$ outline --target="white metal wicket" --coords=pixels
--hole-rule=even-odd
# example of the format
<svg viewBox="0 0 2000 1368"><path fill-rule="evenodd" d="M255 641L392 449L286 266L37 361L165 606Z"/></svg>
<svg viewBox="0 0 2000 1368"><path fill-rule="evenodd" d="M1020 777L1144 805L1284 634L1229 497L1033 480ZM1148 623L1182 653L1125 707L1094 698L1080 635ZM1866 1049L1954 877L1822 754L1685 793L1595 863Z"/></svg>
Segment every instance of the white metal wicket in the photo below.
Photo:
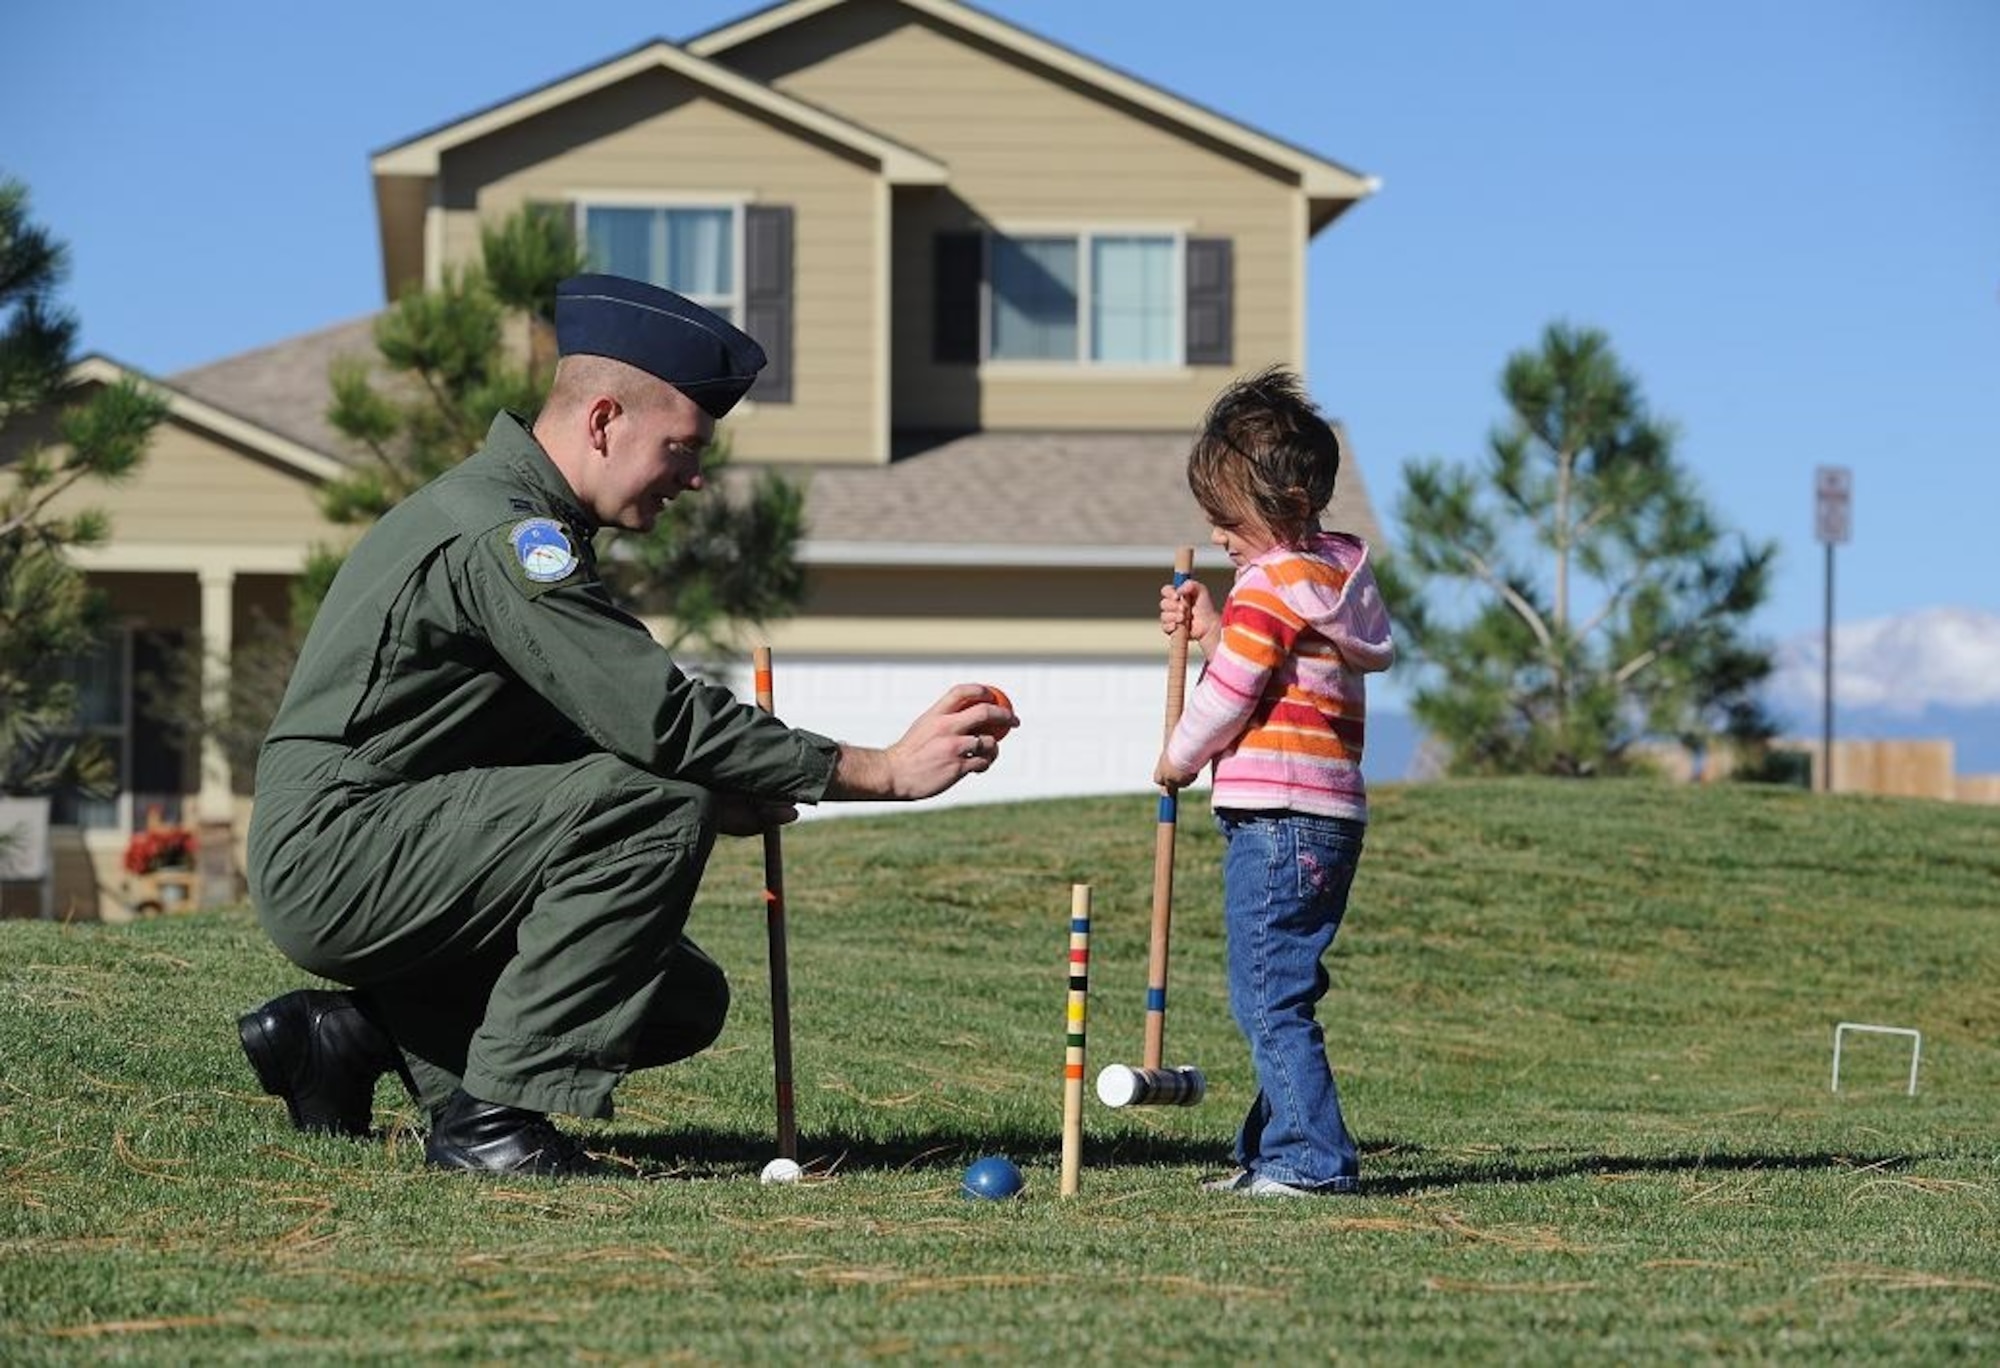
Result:
<svg viewBox="0 0 2000 1368"><path fill-rule="evenodd" d="M1838 1092L1843 1035L1848 1031L1877 1033L1910 1037L1913 1043L1907 1092L1912 1097L1916 1093L1921 1050L1921 1031L1914 1029L1842 1021L1835 1026L1832 1067L1832 1091Z"/></svg>

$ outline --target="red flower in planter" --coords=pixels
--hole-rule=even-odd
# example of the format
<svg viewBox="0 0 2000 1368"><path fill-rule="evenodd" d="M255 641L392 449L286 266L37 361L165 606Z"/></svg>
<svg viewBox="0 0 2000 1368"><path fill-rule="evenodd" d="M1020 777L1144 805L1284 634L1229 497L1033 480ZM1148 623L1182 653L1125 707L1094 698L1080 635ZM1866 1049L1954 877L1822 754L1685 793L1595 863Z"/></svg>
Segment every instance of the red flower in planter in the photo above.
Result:
<svg viewBox="0 0 2000 1368"><path fill-rule="evenodd" d="M192 866L196 849L194 834L182 826L158 825L134 833L124 854L124 866L131 874L142 875L164 868Z"/></svg>

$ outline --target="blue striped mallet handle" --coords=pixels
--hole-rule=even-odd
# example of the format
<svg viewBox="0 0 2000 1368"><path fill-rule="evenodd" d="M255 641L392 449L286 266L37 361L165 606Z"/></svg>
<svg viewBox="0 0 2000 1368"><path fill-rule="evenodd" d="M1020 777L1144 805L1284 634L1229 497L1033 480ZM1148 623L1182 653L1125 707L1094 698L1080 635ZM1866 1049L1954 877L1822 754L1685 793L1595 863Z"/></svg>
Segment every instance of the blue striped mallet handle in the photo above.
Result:
<svg viewBox="0 0 2000 1368"><path fill-rule="evenodd" d="M1194 1105L1205 1096L1205 1077L1196 1066L1169 1068L1162 1067L1177 809L1176 795L1163 789L1159 802L1156 838L1149 976L1143 1067L1109 1064L1098 1076L1096 1088L1099 1100L1107 1106ZM1180 719L1184 701L1189 628L1184 622L1172 636L1169 648L1165 736L1169 738ZM1193 547L1182 547L1177 554L1173 584L1178 588L1192 576Z"/></svg>
<svg viewBox="0 0 2000 1368"><path fill-rule="evenodd" d="M1154 867L1148 989L1142 1066L1149 1071L1162 1068L1167 990L1177 812L1177 797L1172 791L1163 789L1159 800ZM1190 628L1185 618L1169 639L1163 747L1177 725L1183 711ZM1192 575L1194 550L1191 546L1179 548L1175 560L1173 583L1177 591Z"/></svg>

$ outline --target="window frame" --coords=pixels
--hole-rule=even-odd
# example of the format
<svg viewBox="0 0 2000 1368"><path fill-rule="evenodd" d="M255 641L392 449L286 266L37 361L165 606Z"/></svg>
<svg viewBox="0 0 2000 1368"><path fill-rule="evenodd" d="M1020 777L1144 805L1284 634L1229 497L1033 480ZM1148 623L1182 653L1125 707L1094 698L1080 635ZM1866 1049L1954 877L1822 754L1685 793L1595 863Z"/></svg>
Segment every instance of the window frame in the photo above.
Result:
<svg viewBox="0 0 2000 1368"><path fill-rule="evenodd" d="M725 210L730 216L731 292L726 294L698 294L666 285L694 302L719 313L741 328L748 302L747 279L747 212L752 202L750 196L728 192L676 191L670 192L607 190L572 190L566 197L572 206L574 235L581 250L589 252L588 218L591 210ZM589 270L605 269L591 262Z"/></svg>
<svg viewBox="0 0 2000 1368"><path fill-rule="evenodd" d="M1053 374L1124 374L1158 376L1184 371L1187 333L1186 255L1191 229L1186 224L1132 223L1115 221L1043 223L1019 221L989 226L981 230L979 365L1016 373L1041 371ZM993 355L995 301L994 246L997 239L1014 240L1067 238L1075 245L1077 266L1076 353L1073 357L1004 357ZM1171 252L1169 303L1172 321L1167 356L1159 361L1102 360L1094 356L1093 249L1097 240L1108 238L1142 238L1169 241Z"/></svg>

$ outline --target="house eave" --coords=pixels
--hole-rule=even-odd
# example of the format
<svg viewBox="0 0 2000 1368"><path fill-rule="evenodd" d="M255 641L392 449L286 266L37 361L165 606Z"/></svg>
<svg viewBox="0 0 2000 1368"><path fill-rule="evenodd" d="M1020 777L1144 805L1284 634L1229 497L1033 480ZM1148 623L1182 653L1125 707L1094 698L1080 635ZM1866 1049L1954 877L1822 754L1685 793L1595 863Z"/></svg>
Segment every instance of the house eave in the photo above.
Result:
<svg viewBox="0 0 2000 1368"><path fill-rule="evenodd" d="M802 565L822 567L906 569L917 568L1158 570L1162 563L1161 547L1147 545L1119 546L918 543L902 544L807 539L800 544L797 558ZM1207 568L1227 566L1226 556L1214 548L1197 548L1196 565Z"/></svg>

